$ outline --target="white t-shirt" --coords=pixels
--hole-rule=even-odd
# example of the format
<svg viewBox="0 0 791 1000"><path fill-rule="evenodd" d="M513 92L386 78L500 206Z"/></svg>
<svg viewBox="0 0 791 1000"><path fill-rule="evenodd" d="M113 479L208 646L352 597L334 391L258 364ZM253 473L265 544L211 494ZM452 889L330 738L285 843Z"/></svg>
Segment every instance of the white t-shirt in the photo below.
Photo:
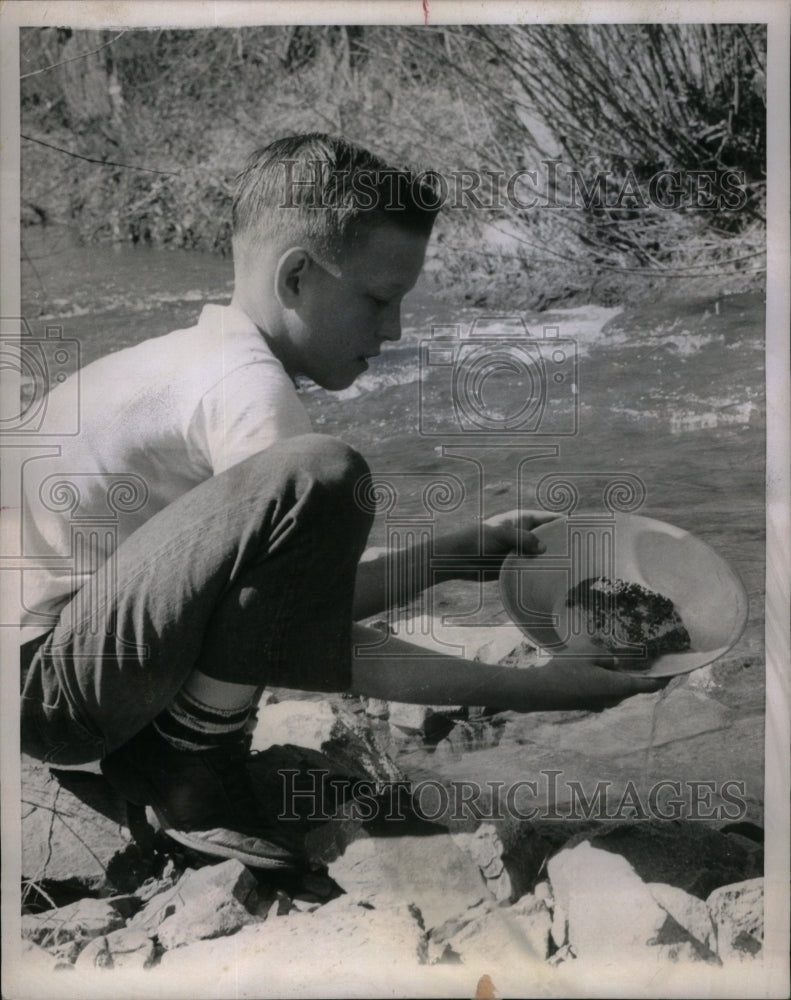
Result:
<svg viewBox="0 0 791 1000"><path fill-rule="evenodd" d="M252 321L237 308L206 305L196 326L146 341L97 360L78 372L79 384L79 434L57 439L60 455L27 461L23 473L23 522L24 556L40 566L23 572L22 642L55 625L59 611L102 563L110 546L117 546L156 513L200 483L280 440L311 431L310 420L291 380ZM73 406L74 392L59 385L47 397L47 417L56 425L58 408ZM73 548L75 527L83 539L92 533L89 562Z"/></svg>

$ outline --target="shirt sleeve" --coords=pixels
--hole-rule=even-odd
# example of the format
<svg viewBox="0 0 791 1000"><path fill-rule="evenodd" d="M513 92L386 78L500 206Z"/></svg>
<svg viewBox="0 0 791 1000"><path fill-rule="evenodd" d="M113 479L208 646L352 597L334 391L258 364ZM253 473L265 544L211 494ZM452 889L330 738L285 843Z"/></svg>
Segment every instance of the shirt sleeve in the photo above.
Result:
<svg viewBox="0 0 791 1000"><path fill-rule="evenodd" d="M311 432L310 420L292 382L275 360L250 363L229 373L202 396L188 429L190 446L207 463L214 476L266 448L279 440Z"/></svg>

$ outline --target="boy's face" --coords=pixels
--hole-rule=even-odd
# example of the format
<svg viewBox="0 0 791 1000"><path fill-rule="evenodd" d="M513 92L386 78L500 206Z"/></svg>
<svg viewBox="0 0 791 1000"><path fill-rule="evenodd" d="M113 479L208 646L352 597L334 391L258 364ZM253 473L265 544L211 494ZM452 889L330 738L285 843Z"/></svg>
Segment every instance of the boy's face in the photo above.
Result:
<svg viewBox="0 0 791 1000"><path fill-rule="evenodd" d="M365 229L362 236L351 245L331 268L312 258L300 279L298 296L292 308L297 320L290 324L288 369L294 374L304 374L326 389L339 390L347 387L368 368L368 359L379 355L384 341L400 339L401 334L400 311L402 298L415 284L423 264L428 238L393 224L386 223Z"/></svg>

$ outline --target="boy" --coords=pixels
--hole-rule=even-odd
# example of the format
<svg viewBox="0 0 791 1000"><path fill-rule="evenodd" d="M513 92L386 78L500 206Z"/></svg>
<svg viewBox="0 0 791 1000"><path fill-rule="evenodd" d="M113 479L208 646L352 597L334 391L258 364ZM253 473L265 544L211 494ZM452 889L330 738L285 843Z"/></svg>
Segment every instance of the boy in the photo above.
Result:
<svg viewBox="0 0 791 1000"><path fill-rule="evenodd" d="M360 562L372 518L355 500L368 468L356 452L333 438L313 434L292 380L303 374L330 391L350 386L386 342L400 338L400 301L418 279L435 214L430 191L363 150L331 137L313 134L280 140L255 154L241 175L233 207L235 290L230 307L206 306L197 325L100 359L80 372L80 434L62 440L57 456L35 460L25 478L24 532L27 553L43 556L40 570L25 579L26 676L22 702L22 749L44 760L68 765L99 759L109 780L129 801L152 805L168 835L202 852L268 868L297 865L299 856L264 815L255 795L256 760L247 753L244 730L257 690L267 684L426 703L500 703L521 711L601 706L657 684L574 662L519 672L440 655L403 658L415 648L393 638L375 656L354 656L352 642L371 640L354 622L413 596L415 583L387 595L385 559ZM548 516L515 512L484 523L484 552L501 560L513 547L535 553L538 543L529 530ZM87 562L77 558L75 523L100 520L109 508L117 517L117 548L111 533L94 532ZM478 531L461 531L435 542L436 555L477 555ZM416 549L389 555L406 566L427 565L432 552ZM56 413L72 396L57 387L47 401ZM400 573L398 580L426 579L423 573Z"/></svg>

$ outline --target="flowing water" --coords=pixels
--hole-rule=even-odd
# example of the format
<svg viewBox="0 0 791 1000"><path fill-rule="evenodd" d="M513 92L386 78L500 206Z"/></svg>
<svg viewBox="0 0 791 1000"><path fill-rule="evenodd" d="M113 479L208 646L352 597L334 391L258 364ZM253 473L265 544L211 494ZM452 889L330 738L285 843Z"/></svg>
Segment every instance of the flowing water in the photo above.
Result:
<svg viewBox="0 0 791 1000"><path fill-rule="evenodd" d="M603 511L606 498L635 503L640 513L674 523L695 533L725 557L741 576L750 600L749 623L719 679L718 698L741 718L763 712L764 523L764 300L759 293L689 300L660 298L641 309L625 311L589 306L533 315L487 316L440 301L421 283L403 306L404 333L349 390L335 395L304 385L304 398L316 430L339 435L366 454L375 475L391 484L390 507L376 519L371 544L384 545L396 525L434 522L438 531L486 514L578 493L577 510ZM194 323L204 301L228 301L232 285L231 261L202 254L137 247L79 247L65 231L44 228L23 233L23 308L35 336L54 324L79 343L81 366L103 354ZM494 589L482 601L476 590L453 592L459 621L503 621ZM651 745L666 701L655 701ZM544 398L536 403L538 369L543 371ZM525 323L531 346L525 350Z"/></svg>

